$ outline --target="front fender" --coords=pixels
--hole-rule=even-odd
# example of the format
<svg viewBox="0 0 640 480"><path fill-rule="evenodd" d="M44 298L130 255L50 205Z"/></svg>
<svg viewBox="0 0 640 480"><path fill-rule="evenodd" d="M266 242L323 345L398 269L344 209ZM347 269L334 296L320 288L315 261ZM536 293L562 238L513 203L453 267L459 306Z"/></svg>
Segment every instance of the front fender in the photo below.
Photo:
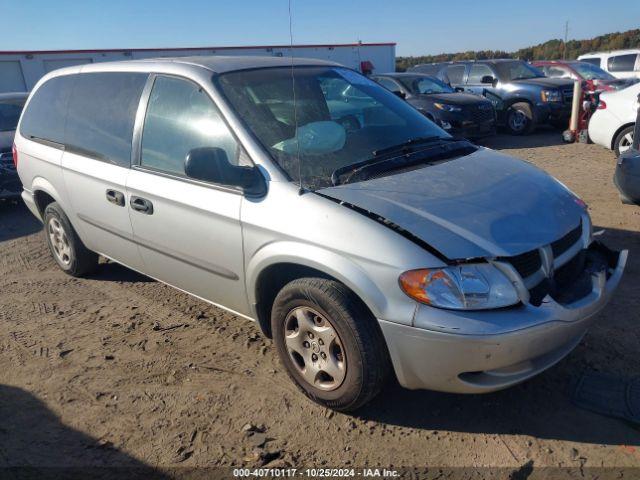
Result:
<svg viewBox="0 0 640 480"><path fill-rule="evenodd" d="M386 297L380 289L359 265L346 257L329 250L317 246L288 241L278 241L266 245L256 252L248 262L246 270L246 286L250 303L254 309L257 302L257 284L260 273L270 266L281 263L290 263L313 268L339 280L352 290L368 307L377 318L388 318L389 304ZM256 318L258 313L252 312Z"/></svg>

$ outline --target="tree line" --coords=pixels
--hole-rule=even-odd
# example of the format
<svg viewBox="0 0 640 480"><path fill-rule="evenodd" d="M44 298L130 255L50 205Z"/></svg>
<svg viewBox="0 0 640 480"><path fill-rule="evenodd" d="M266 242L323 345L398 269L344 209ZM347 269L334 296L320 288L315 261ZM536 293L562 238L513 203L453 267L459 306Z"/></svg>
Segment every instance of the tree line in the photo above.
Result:
<svg viewBox="0 0 640 480"><path fill-rule="evenodd" d="M496 58L510 58L527 60L560 59L573 59L582 54L595 51L603 51L633 48L640 48L640 28L623 32L611 33L584 40L571 40L565 43L562 39L553 39L537 45L520 49L513 52L509 52L498 50L492 50L470 51L454 53L446 53L434 55L396 57L396 71L403 71L416 64L442 62L456 60L476 60Z"/></svg>

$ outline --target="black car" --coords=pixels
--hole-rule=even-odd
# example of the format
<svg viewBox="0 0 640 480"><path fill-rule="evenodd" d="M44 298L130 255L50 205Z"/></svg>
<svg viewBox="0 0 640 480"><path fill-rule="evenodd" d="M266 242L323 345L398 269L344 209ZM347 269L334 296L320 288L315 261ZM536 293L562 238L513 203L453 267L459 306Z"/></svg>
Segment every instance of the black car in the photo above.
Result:
<svg viewBox="0 0 640 480"><path fill-rule="evenodd" d="M0 96L0 199L5 198L15 197L20 194L22 187L16 171L15 165L13 161L12 148L15 132L20 116L28 95L27 93L2 93Z"/></svg>
<svg viewBox="0 0 640 480"><path fill-rule="evenodd" d="M495 111L491 102L481 96L457 92L448 85L434 77L415 73L374 74L371 78L403 98L429 118L451 134L468 138L478 138L495 133L496 119Z"/></svg>
<svg viewBox="0 0 640 480"><path fill-rule="evenodd" d="M435 64L416 65L409 70L414 73L421 73L434 75L456 89L485 96L493 102L497 112L499 124L505 126L510 133L517 135L530 133L538 125L546 124L566 128L570 117L573 94L573 80L544 77L543 72L521 60L503 59L459 61Z"/></svg>

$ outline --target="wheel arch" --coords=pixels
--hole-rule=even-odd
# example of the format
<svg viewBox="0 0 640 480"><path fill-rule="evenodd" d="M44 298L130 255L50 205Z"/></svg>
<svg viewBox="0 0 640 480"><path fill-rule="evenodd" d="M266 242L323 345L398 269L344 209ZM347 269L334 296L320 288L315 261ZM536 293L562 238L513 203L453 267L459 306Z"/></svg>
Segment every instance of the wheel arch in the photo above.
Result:
<svg viewBox="0 0 640 480"><path fill-rule="evenodd" d="M611 144L610 148L611 150L615 150L615 146L616 140L621 132L625 129L634 125L634 122L630 122L625 124L624 124L617 129L614 133L611 139Z"/></svg>
<svg viewBox="0 0 640 480"><path fill-rule="evenodd" d="M277 294L287 283L298 278L309 277L320 277L337 281L345 285L362 303L374 317L379 318L387 305L387 301L383 293L358 265L342 256L315 246L303 246L290 242L280 242L276 244L271 244L264 248L249 262L246 279L248 295L253 314L265 335L271 336L270 318L272 304Z"/></svg>
<svg viewBox="0 0 640 480"><path fill-rule="evenodd" d="M31 188L36 206L42 218L44 218L44 210L49 203L56 202L61 203L60 200L61 196L57 190L49 181L42 177L36 177L32 183Z"/></svg>

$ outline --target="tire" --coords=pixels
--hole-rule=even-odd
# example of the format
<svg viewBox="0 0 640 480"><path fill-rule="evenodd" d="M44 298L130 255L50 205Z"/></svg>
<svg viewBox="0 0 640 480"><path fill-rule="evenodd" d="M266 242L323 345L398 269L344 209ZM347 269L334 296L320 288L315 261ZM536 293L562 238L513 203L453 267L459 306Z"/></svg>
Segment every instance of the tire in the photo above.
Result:
<svg viewBox="0 0 640 480"><path fill-rule="evenodd" d="M518 102L510 106L506 114L506 128L509 133L513 135L525 135L531 133L534 128L535 124L533 113L530 105L525 102Z"/></svg>
<svg viewBox="0 0 640 480"><path fill-rule="evenodd" d="M617 157L622 153L630 148L633 142L633 138L634 126L632 125L621 130L615 138L613 145L616 157Z"/></svg>
<svg viewBox="0 0 640 480"><path fill-rule="evenodd" d="M60 268L66 273L75 277L81 277L95 270L98 264L98 255L86 248L71 225L68 218L60 206L57 202L52 202L46 206L44 213L44 218L45 234L50 251L54 259Z"/></svg>
<svg viewBox="0 0 640 480"><path fill-rule="evenodd" d="M356 410L377 395L387 379L390 371L390 363L386 346L377 322L358 298L340 282L319 278L301 278L288 283L277 295L272 309L271 322L273 336L279 357L289 376L306 396L323 406L343 412Z"/></svg>

